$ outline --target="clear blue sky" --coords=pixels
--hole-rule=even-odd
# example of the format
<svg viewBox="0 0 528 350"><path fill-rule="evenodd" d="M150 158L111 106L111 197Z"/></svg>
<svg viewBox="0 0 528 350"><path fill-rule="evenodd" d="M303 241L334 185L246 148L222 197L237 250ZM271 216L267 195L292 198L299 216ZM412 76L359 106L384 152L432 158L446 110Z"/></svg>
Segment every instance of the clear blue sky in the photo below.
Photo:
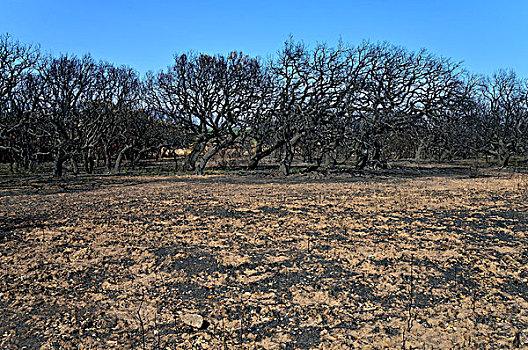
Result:
<svg viewBox="0 0 528 350"><path fill-rule="evenodd" d="M141 72L163 69L170 64L174 53L192 50L212 54L240 50L252 55L266 57L278 51L290 34L309 45L324 41L334 45L340 38L347 43L356 44L365 39L373 41L387 41L413 50L424 48L435 54L462 61L467 69L474 73L491 74L498 68L514 69L520 76L528 78L528 0L504 0L500 1L482 0L406 0L350 0L302 1L280 0L257 1L247 0L188 1L150 0L0 0L0 33L9 33L24 43L39 43L44 51L54 54L65 53L83 54L89 52L97 59L102 59L118 64L130 65Z"/></svg>

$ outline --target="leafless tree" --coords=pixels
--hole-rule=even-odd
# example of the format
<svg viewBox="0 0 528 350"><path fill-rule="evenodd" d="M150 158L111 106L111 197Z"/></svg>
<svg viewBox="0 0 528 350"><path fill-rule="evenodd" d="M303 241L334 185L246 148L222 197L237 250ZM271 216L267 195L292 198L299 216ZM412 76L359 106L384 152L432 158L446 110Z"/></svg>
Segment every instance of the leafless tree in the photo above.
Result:
<svg viewBox="0 0 528 350"><path fill-rule="evenodd" d="M35 82L32 75L40 57L38 46L24 45L14 40L8 34L0 36L0 149L3 159L9 162L12 168L14 163L29 166L30 158L27 148L33 145L26 139L25 131L32 122L30 113L28 111L27 105L33 102L34 94L30 87ZM29 92L32 96L24 95Z"/></svg>
<svg viewBox="0 0 528 350"><path fill-rule="evenodd" d="M158 113L172 118L175 122L184 126L194 137L194 143L185 164L185 170L193 170L198 174L202 174L207 163L220 150L231 146L237 141L248 117L261 105L259 82L261 71L260 62L238 52L233 52L228 57L207 55L185 54L175 56L175 63L167 72L163 72L152 78L149 85L150 95L149 102Z"/></svg>
<svg viewBox="0 0 528 350"><path fill-rule="evenodd" d="M361 87L348 102L351 113L351 126L355 131L352 136L356 140L357 166L361 168L371 161L383 166L385 162L383 152L389 141L404 134L428 137L427 129L442 118L457 114L461 99L462 83L459 77L463 72L460 68L460 64L455 64L446 59L433 57L424 50L414 53L386 43L380 44L363 43L356 51L356 55L365 59L360 76ZM422 153L423 140L413 140L418 142L417 154Z"/></svg>
<svg viewBox="0 0 528 350"><path fill-rule="evenodd" d="M441 161L485 154L495 156L504 167L513 156L527 155L528 127L528 83L511 72L500 71L491 78L481 78L467 73L460 64L422 50L414 52L386 43L364 42L357 46L317 44L312 49L290 38L274 58L264 61L235 52L227 56L191 53L177 55L168 70L142 78L131 68L104 62L96 63L89 55L79 58L69 55L41 58L38 47L18 43L5 34L0 39L0 161L30 169L39 163L54 160L54 176L63 176L65 162L70 162L74 173L79 171L80 163L88 174L103 160L108 172L119 172L125 159L134 168L144 157L154 157L175 148L189 148L183 170L202 174L213 157L233 152L248 159L247 168L254 169L265 159L275 159L282 174L289 175L295 162L303 162L308 170L329 170L341 163L355 161L356 167L385 166L388 158L429 158Z"/></svg>
<svg viewBox="0 0 528 350"><path fill-rule="evenodd" d="M481 114L480 119L484 133L485 143L487 147L486 152L496 157L500 162L503 167L507 166L512 155L521 154L525 154L528 137L528 95L527 82L518 78L515 73L502 70L500 70L490 78L483 80L480 89L484 113Z"/></svg>
<svg viewBox="0 0 528 350"><path fill-rule="evenodd" d="M52 151L54 155L54 176L59 177L63 175L63 166L65 161L72 160L73 168L77 166L74 157L81 154L84 128L82 113L83 106L88 102L90 92L94 83L94 73L96 69L96 65L90 55L79 58L73 56L63 55L57 58L50 57L46 59L40 71L45 84L45 98L44 114L47 119L46 127L49 127L49 132L52 136Z"/></svg>
<svg viewBox="0 0 528 350"><path fill-rule="evenodd" d="M254 130L263 130L259 133L254 132L254 139L256 144L255 151L250 161L249 168L254 170L260 160L274 152L279 152L280 158L280 170L285 176L290 173L292 163L299 147L305 150L310 161L314 160L318 167L325 156L325 162L330 163L329 148L336 144L334 127L338 125L337 120L339 116L339 105L342 101L344 94L342 87L346 79L344 69L346 65L344 52L348 49L341 45L335 49L323 44L319 45L313 50L309 50L300 42L296 42L290 38L279 53L276 59L270 62L268 71L269 77L269 88L266 94L268 101L267 105L269 109L266 113L262 113L259 121L263 124L254 126Z"/></svg>
<svg viewBox="0 0 528 350"><path fill-rule="evenodd" d="M141 147L138 141L138 134L142 132L138 126L145 122L143 116L145 107L142 103L143 85L136 71L128 67L116 67L109 63L102 62L97 67L94 77L94 84L89 94L90 99L84 107L83 114L87 131L83 146L83 154L85 161L85 167L90 168L94 154L98 151L102 154L108 172L119 172L124 154L134 148Z"/></svg>

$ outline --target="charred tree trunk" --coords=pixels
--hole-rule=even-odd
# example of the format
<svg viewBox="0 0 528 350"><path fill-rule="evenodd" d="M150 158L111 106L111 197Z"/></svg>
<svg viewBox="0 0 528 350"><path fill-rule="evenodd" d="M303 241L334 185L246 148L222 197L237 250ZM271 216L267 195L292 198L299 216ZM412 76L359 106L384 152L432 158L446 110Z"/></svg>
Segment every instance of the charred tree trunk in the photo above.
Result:
<svg viewBox="0 0 528 350"><path fill-rule="evenodd" d="M119 174L121 170L121 166L122 160L125 154L128 150L132 148L132 145L126 145L119 153L114 165L114 167L112 173L115 174Z"/></svg>
<svg viewBox="0 0 528 350"><path fill-rule="evenodd" d="M198 175L202 175L209 160L216 154L221 150L224 150L233 145L236 139L236 135L228 135L224 141L217 143L206 151L204 155L201 157L195 172Z"/></svg>
<svg viewBox="0 0 528 350"><path fill-rule="evenodd" d="M286 144L284 148L284 154L282 159L280 163L279 171L282 175L287 176L291 174L291 167L293 160L294 153L291 145L287 144Z"/></svg>
<svg viewBox="0 0 528 350"><path fill-rule="evenodd" d="M59 150L56 156L54 167L54 171L53 176L57 178L62 177L63 175L63 170L64 164L69 158L69 154L65 153L63 150Z"/></svg>
<svg viewBox="0 0 528 350"><path fill-rule="evenodd" d="M206 166L208 161L219 151L220 147L220 146L215 145L207 150L203 156L200 159L196 168L195 173L197 175L203 175Z"/></svg>
<svg viewBox="0 0 528 350"><path fill-rule="evenodd" d="M508 166L510 161L511 155L510 153L503 153L500 158L501 168L504 168Z"/></svg>
<svg viewBox="0 0 528 350"><path fill-rule="evenodd" d="M321 165L324 171L327 171L331 169L334 169L337 163L335 155L334 156L331 152L333 151L328 151L324 153L323 157L323 161Z"/></svg>
<svg viewBox="0 0 528 350"><path fill-rule="evenodd" d="M269 148L262 150L262 147L257 148L257 150L255 154L251 158L247 167L248 170L255 170L262 159L270 155L284 144L284 140L275 144Z"/></svg>
<svg viewBox="0 0 528 350"><path fill-rule="evenodd" d="M423 158L422 156L425 148L425 142L422 140L420 140L420 141L417 148L415 152L414 160L415 162L419 162L424 159Z"/></svg>
<svg viewBox="0 0 528 350"><path fill-rule="evenodd" d="M295 154L295 148L300 139L305 135L305 131L299 132L289 139L288 142L284 142L284 153L282 159L280 163L279 170L282 175L287 176L291 174L291 168Z"/></svg>
<svg viewBox="0 0 528 350"><path fill-rule="evenodd" d="M361 170L365 168L368 162L368 150L366 149L361 149L357 151L356 156L357 157L356 164L356 168Z"/></svg>
<svg viewBox="0 0 528 350"><path fill-rule="evenodd" d="M141 158L145 153L156 149L156 147L145 147L141 149L134 158L132 162L132 168L135 168L141 159ZM159 152L156 153L159 154Z"/></svg>
<svg viewBox="0 0 528 350"><path fill-rule="evenodd" d="M203 140L205 141L201 141L194 145L188 157L187 157L183 167L184 171L195 171L196 167L196 163L201 153L205 150L207 142L207 141Z"/></svg>
<svg viewBox="0 0 528 350"><path fill-rule="evenodd" d="M74 175L78 175L79 173L79 167L77 162L75 158L76 157L71 157L70 160L72 167L73 173Z"/></svg>
<svg viewBox="0 0 528 350"><path fill-rule="evenodd" d="M387 163L386 161L382 155L381 145L377 142L376 141L374 145L374 149L373 158L372 156L373 163L376 168L386 169L387 167Z"/></svg>
<svg viewBox="0 0 528 350"><path fill-rule="evenodd" d="M111 173L112 171L112 170L110 151L107 144L104 147L104 162L108 173Z"/></svg>
<svg viewBox="0 0 528 350"><path fill-rule="evenodd" d="M86 173L91 174L93 173L95 162L93 155L92 149L88 149L87 151L83 152L84 161L84 165Z"/></svg>

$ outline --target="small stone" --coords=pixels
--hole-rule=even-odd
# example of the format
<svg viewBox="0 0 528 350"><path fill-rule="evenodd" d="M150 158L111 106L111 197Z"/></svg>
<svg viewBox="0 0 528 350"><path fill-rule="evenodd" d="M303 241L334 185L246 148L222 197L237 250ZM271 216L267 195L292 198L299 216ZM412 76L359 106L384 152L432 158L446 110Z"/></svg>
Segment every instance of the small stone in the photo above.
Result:
<svg viewBox="0 0 528 350"><path fill-rule="evenodd" d="M202 316L197 314L183 314L181 317L181 321L185 324L192 327L200 329L204 324L204 320Z"/></svg>

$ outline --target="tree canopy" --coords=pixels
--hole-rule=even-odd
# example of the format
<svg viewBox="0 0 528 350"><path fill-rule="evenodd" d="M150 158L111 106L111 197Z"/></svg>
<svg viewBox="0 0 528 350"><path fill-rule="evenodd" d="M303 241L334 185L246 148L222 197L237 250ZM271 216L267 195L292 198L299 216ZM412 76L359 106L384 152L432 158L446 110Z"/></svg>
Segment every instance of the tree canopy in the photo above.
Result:
<svg viewBox="0 0 528 350"><path fill-rule="evenodd" d="M414 52L386 43L363 42L356 46L339 43L335 48L321 43L311 48L290 38L276 55L266 60L235 51L226 56L190 52L175 55L173 62L167 69L141 77L133 68L95 61L89 54L83 57L42 55L38 46L21 44L7 34L0 37L0 162L11 164L11 169L33 169L41 163L52 163L54 176L61 177L67 162L71 171L92 173L96 164L103 164L106 171L119 173L124 158L134 167L144 158L179 154L186 159L180 164L184 170L202 174L212 159L229 151L249 169L254 169L265 160L272 160L284 175L291 173L293 162L301 162L311 169L327 170L345 162L359 167L385 167L388 160L406 158L444 161L459 158L490 156L505 167L514 156L526 160L528 131L528 82L510 71L500 70L490 77L472 75L459 63L423 50Z"/></svg>

